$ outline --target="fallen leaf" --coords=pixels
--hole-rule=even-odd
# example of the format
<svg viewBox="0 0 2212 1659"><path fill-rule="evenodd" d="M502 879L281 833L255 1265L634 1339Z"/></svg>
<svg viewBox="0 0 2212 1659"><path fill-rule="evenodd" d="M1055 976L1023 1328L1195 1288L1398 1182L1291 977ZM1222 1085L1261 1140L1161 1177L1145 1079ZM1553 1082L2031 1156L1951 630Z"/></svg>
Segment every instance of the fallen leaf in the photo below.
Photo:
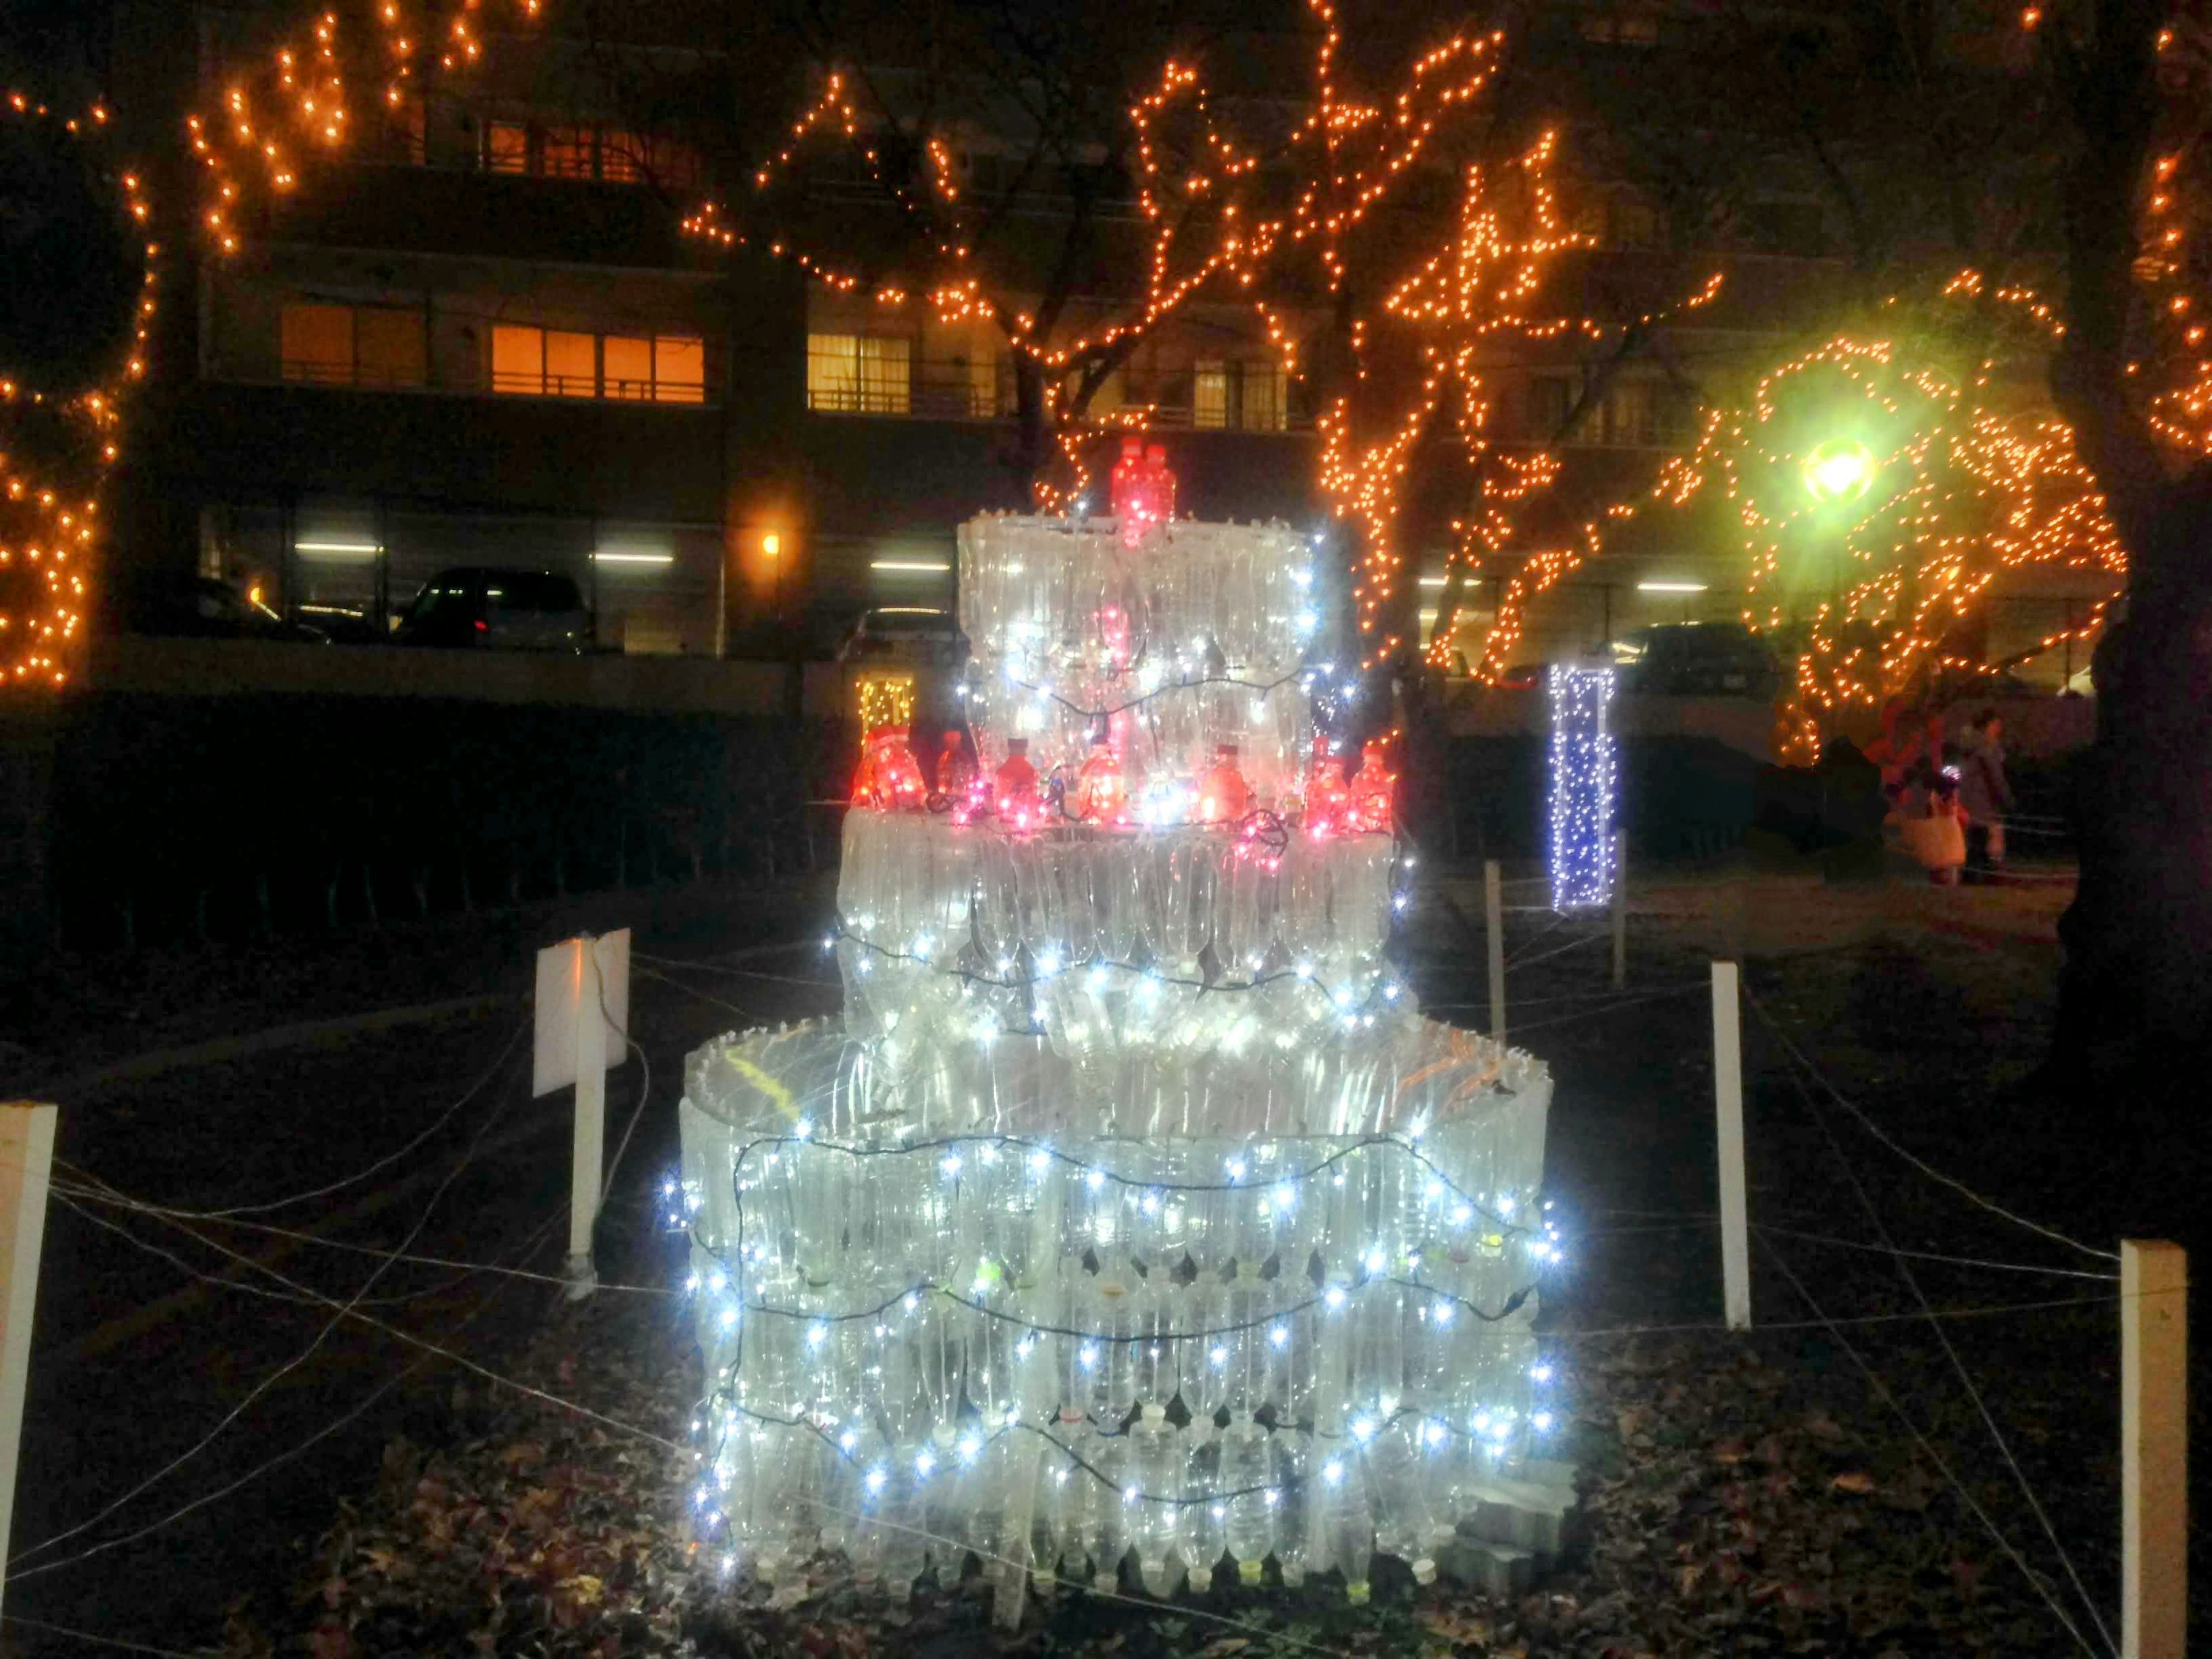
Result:
<svg viewBox="0 0 2212 1659"><path fill-rule="evenodd" d="M1830 1484L1832 1491L1858 1495L1867 1495L1875 1489L1875 1481L1869 1473L1856 1471L1844 1471L1834 1476Z"/></svg>

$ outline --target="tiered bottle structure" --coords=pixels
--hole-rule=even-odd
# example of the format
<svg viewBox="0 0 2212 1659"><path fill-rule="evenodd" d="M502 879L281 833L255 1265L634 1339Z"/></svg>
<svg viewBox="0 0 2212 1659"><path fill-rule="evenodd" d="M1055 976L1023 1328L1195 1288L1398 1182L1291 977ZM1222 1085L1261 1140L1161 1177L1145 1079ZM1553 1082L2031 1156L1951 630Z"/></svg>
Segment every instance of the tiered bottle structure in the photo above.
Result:
<svg viewBox="0 0 2212 1659"><path fill-rule="evenodd" d="M1377 748L1347 777L1306 713L1307 544L1285 531L1167 522L1139 527L989 517L962 533L962 625L975 645L969 721L980 760L965 795L927 809L893 797L848 813L836 948L848 995L842 1023L726 1037L693 1055L683 1114L687 1212L708 1377L697 1502L709 1552L766 1577L817 1548L842 1548L891 1595L976 1555L1015 1598L1030 1573L1167 1595L1223 1571L1251 1584L1336 1572L1358 1601L1378 1552L1431 1576L1462 1519L1495 1502L1548 1427L1530 1293L1553 1251L1538 1200L1548 1079L1536 1061L1420 1017L1384 959L1400 860L1389 830L1390 759Z"/></svg>

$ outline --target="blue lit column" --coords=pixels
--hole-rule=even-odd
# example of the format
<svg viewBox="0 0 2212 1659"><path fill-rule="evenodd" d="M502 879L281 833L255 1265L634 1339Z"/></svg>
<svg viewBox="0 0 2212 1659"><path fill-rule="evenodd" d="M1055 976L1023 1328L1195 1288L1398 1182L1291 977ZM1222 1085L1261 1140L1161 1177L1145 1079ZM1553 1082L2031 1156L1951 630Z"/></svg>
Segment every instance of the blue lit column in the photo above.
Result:
<svg viewBox="0 0 2212 1659"><path fill-rule="evenodd" d="M1613 882L1617 761L1615 743L1607 724L1616 678L1613 668L1554 665L1547 672L1550 721L1547 773L1547 866L1553 908L1559 911L1607 903Z"/></svg>

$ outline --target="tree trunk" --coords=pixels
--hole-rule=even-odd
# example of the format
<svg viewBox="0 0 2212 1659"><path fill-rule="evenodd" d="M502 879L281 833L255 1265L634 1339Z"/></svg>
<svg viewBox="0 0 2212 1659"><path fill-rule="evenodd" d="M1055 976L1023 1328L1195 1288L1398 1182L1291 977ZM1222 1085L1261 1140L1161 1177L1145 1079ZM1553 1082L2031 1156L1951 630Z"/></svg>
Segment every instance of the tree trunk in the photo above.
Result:
<svg viewBox="0 0 2212 1659"><path fill-rule="evenodd" d="M2189 570L2135 583L2126 619L2108 628L2094 659L2099 732L2078 773L2079 891L2059 924L2065 955L2060 988L2057 1075L2085 1104L2113 1112L2151 1219L2172 1224L2166 1214L2196 1176L2197 1158L2183 1139L2207 1146L2203 1069L2212 1060L2212 570L2201 556ZM2184 499L2170 504L2161 532L2212 548L2212 504Z"/></svg>

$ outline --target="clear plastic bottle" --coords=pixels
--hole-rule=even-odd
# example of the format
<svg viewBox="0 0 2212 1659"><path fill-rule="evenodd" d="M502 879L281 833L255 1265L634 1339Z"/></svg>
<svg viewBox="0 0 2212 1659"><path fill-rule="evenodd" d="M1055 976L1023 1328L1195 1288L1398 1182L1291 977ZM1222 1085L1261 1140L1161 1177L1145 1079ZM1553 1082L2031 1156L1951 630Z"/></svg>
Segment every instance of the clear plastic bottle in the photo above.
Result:
<svg viewBox="0 0 2212 1659"><path fill-rule="evenodd" d="M1228 1507L1222 1495L1223 1444L1210 1419L1192 1422L1182 1435L1186 1449L1182 1505L1177 1517L1179 1553L1194 1592L1202 1595L1212 1589L1215 1570L1224 1553Z"/></svg>
<svg viewBox="0 0 2212 1659"><path fill-rule="evenodd" d="M1220 1441L1220 1490L1227 1494L1224 1547L1236 1561L1240 1583L1249 1587L1261 1583L1265 1558L1274 1549L1276 1518L1283 1505L1268 1431L1246 1413L1234 1413Z"/></svg>
<svg viewBox="0 0 2212 1659"><path fill-rule="evenodd" d="M1177 1501L1182 1496L1185 1470L1178 1430L1158 1404L1146 1404L1128 1434L1132 1472L1139 1497L1130 1519L1140 1577L1147 1593L1165 1600L1176 1594L1182 1575L1174 1564L1178 1545Z"/></svg>
<svg viewBox="0 0 2212 1659"><path fill-rule="evenodd" d="M1311 1529L1316 1517L1313 1490L1313 1437L1306 1431L1294 1426L1279 1429L1272 1436L1270 1447L1274 1488L1281 1496L1277 1506L1273 1550L1285 1589L1296 1589L1303 1584L1314 1553Z"/></svg>
<svg viewBox="0 0 2212 1659"><path fill-rule="evenodd" d="M1348 1600L1354 1605L1365 1605L1370 1595L1370 1570L1374 1536L1373 1520L1351 1444L1338 1442L1326 1451L1312 1501L1318 1506L1317 1534L1328 1559L1327 1564L1342 1573Z"/></svg>
<svg viewBox="0 0 2212 1659"><path fill-rule="evenodd" d="M1057 1574L1069 1582L1090 1583L1092 1574L1091 1550L1094 1537L1096 1512L1103 1502L1118 1503L1118 1494L1109 1493L1089 1472L1048 1446L1039 1480L1051 1512ZM1079 1409L1064 1405L1053 1427L1053 1437L1083 1461L1096 1464L1096 1434Z"/></svg>
<svg viewBox="0 0 2212 1659"><path fill-rule="evenodd" d="M1367 1443L1361 1453L1374 1520L1376 1551L1404 1560L1419 1585L1432 1583L1437 1571L1434 1552L1438 1540L1417 1441L1418 1420L1403 1417L1381 1429Z"/></svg>
<svg viewBox="0 0 2212 1659"><path fill-rule="evenodd" d="M1098 1487L1089 1516L1091 1526L1089 1553L1094 1586L1103 1593L1116 1589L1121 1561L1129 1550L1137 1486L1126 1434L1097 1433L1090 1443L1089 1460L1097 1473Z"/></svg>

